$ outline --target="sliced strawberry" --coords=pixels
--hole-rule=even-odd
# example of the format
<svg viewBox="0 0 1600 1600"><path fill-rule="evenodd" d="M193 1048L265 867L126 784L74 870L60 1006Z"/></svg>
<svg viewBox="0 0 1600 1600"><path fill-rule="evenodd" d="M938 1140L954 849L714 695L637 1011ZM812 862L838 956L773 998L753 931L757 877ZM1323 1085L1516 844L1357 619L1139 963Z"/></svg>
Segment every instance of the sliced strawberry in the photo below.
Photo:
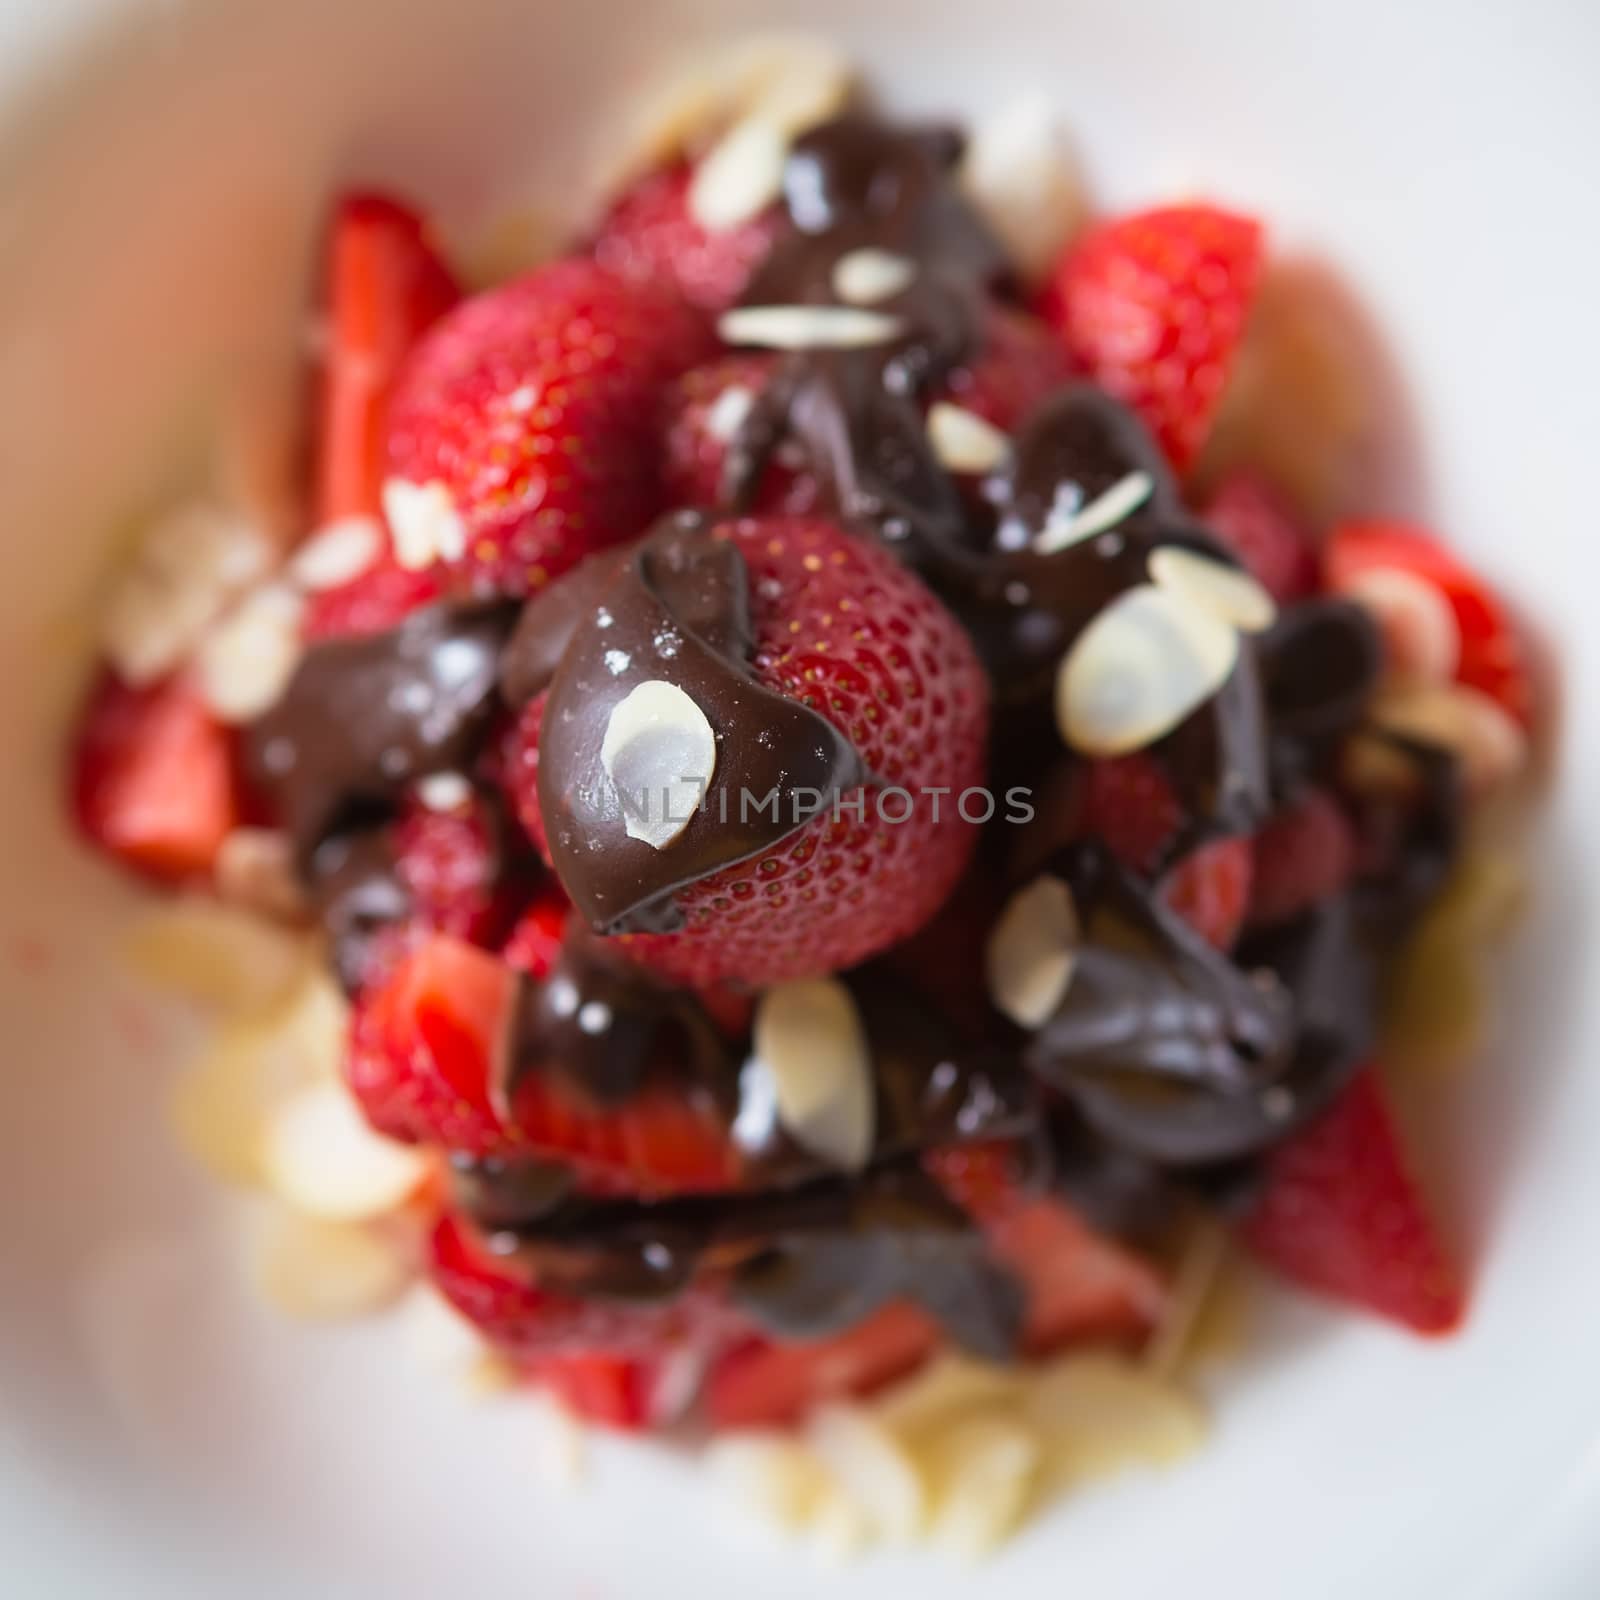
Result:
<svg viewBox="0 0 1600 1600"><path fill-rule="evenodd" d="M71 803L78 825L93 843L126 865L160 879L172 880L209 871L224 838L241 819L232 739L187 681L176 677L146 688L132 689L106 671L93 688L80 716L71 763Z"/></svg>
<svg viewBox="0 0 1600 1600"><path fill-rule="evenodd" d="M534 978L543 978L551 970L559 953L570 914L570 903L554 883L543 887L519 918L500 954L508 965Z"/></svg>
<svg viewBox="0 0 1600 1600"><path fill-rule="evenodd" d="M943 398L979 415L1003 431L1012 432L1054 391L1071 381L1075 369L1057 333L1044 320L1011 308L993 305L985 314L981 349L971 362L950 374Z"/></svg>
<svg viewBox="0 0 1600 1600"><path fill-rule="evenodd" d="M436 1223L428 1246L427 1269L431 1280L450 1303L502 1351L529 1356L649 1356L671 1348L674 1343L707 1321L727 1322L730 1314L709 1292L691 1288L673 1300L631 1301L601 1297L580 1297L540 1287L533 1258L509 1257L492 1252L481 1234L463 1220L447 1213Z"/></svg>
<svg viewBox="0 0 1600 1600"><path fill-rule="evenodd" d="M535 1358L524 1367L529 1378L553 1393L579 1420L628 1432L649 1428L652 1419L652 1395L659 1373L652 1361L591 1351Z"/></svg>
<svg viewBox="0 0 1600 1600"><path fill-rule="evenodd" d="M1235 944L1250 907L1255 858L1252 841L1239 836L1210 840L1181 859L1164 881L1163 894L1168 905L1216 948L1227 951Z"/></svg>
<svg viewBox="0 0 1600 1600"><path fill-rule="evenodd" d="M1313 788L1300 797L1295 804L1272 819L1254 841L1255 868L1249 911L1250 921L1265 925L1289 920L1343 889L1356 867L1357 842L1354 827L1332 796L1323 790Z"/></svg>
<svg viewBox="0 0 1600 1600"><path fill-rule="evenodd" d="M1426 529L1397 521L1371 520L1344 523L1335 529L1324 551L1324 572L1329 588L1339 592L1358 589L1363 578L1374 572L1397 571L1434 586L1449 604L1460 632L1460 652L1456 680L1489 696L1525 725L1532 719L1534 694L1525 647L1510 613L1498 593Z"/></svg>
<svg viewBox="0 0 1600 1600"><path fill-rule="evenodd" d="M302 631L309 642L338 637L381 633L397 626L413 612L444 597L443 574L437 569L414 571L402 568L387 549L380 561L364 573L342 585L309 595Z"/></svg>
<svg viewBox="0 0 1600 1600"><path fill-rule="evenodd" d="M344 197L335 210L327 249L325 290L328 345L321 374L316 503L319 524L350 516L380 514L384 463L384 419L388 398L401 362L424 331L459 299L459 288L432 243L425 223L413 210L381 194L357 194Z"/></svg>
<svg viewBox="0 0 1600 1600"><path fill-rule="evenodd" d="M705 1405L710 1420L718 1428L781 1426L796 1421L815 1405L828 1400L863 1395L913 1371L940 1345L940 1330L928 1315L910 1304L894 1302L844 1333L822 1340L792 1345L758 1340L735 1349L714 1365L707 1382Z"/></svg>
<svg viewBox="0 0 1600 1600"><path fill-rule="evenodd" d="M619 1104L586 1103L562 1083L545 1074L531 1074L518 1083L513 1112L518 1134L532 1153L560 1159L586 1174L624 1184L634 1193L649 1195L724 1191L738 1186L743 1168L729 1134L726 1118L715 1105L680 1089L648 1087Z"/></svg>
<svg viewBox="0 0 1600 1600"><path fill-rule="evenodd" d="M938 1146L922 1152L922 1168L938 1183L948 1197L980 1224L1009 1215L1017 1209L1025 1167L1024 1153L1014 1140L990 1139L965 1144Z"/></svg>
<svg viewBox="0 0 1600 1600"><path fill-rule="evenodd" d="M691 303L707 311L721 311L738 300L756 267L765 259L788 220L776 205L752 219L729 229L709 230L694 219L688 205L693 171L684 163L649 174L619 198L603 220L592 242L592 254L600 264L626 278L644 282L672 282Z"/></svg>
<svg viewBox="0 0 1600 1600"><path fill-rule="evenodd" d="M1076 362L1103 387L1139 412L1179 472L1196 460L1220 405L1260 278L1263 255L1262 231L1256 220L1205 205L1160 208L1114 219L1096 228L1069 249L1056 270L1044 307Z"/></svg>
<svg viewBox="0 0 1600 1600"><path fill-rule="evenodd" d="M1366 1069L1324 1117L1276 1149L1267 1160L1265 1187L1242 1229L1244 1241L1264 1261L1292 1281L1316 1292L1381 1314L1427 1335L1453 1332L1466 1312L1463 1283L1411 1174L1375 1068Z"/></svg>
<svg viewBox="0 0 1600 1600"><path fill-rule="evenodd" d="M1289 605L1315 594L1320 584L1320 566L1314 536L1274 486L1261 475L1247 469L1237 469L1225 476L1198 515L1281 605Z"/></svg>

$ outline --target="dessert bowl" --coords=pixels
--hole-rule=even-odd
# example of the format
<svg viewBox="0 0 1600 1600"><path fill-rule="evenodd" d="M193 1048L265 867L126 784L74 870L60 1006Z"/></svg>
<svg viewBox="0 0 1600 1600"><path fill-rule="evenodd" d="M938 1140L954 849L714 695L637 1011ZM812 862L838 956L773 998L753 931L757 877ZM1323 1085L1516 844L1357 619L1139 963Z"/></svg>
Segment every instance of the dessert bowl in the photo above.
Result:
<svg viewBox="0 0 1600 1600"><path fill-rule="evenodd" d="M13 758L0 809L0 976L9 1040L4 1086L5 1516L22 1592L419 1593L535 1581L552 1594L815 1593L818 1573L707 1523L697 1482L667 1453L602 1449L592 1484L575 1496L542 1480L535 1432L515 1404L468 1406L449 1385L424 1380L399 1328L288 1329L254 1305L224 1202L172 1152L162 1107L186 1024L132 982L117 954L136 896L72 845L58 819L56 746L91 650L93 601L121 520L161 493L219 416L293 400L311 241L329 190L352 179L394 184L427 202L453 236L471 240L508 207L573 218L638 87L664 63L752 25L729 6L507 9L486 3L451 7L353 5L331 19L306 6L95 7L7 18L9 222L2 241L6 546L14 568L0 608L0 718ZM1034 1526L978 1576L897 1556L827 1580L840 1593L914 1580L930 1593L1020 1592L1060 1575L1117 1594L1151 1594L1178 1581L1237 1594L1583 1593L1593 1581L1600 1396L1588 1356L1600 1295L1587 1269L1587 1226L1600 1207L1591 1143L1600 1097L1582 1049L1600 1021L1586 977L1592 861L1581 802L1600 773L1587 699L1600 680L1586 598L1595 559L1582 535L1578 467L1599 416L1587 378L1598 350L1583 266L1600 237L1582 166L1599 130L1579 72L1596 25L1568 11L1464 19L1441 7L1299 18L1245 6L1125 8L1115 17L1017 5L931 27L913 6L888 3L865 15L812 7L804 21L857 53L898 106L973 111L1043 86L1076 130L1097 198L1118 205L1203 189L1268 216L1282 250L1315 259L1368 313L1398 374L1372 493L1388 512L1426 514L1537 618L1571 707L1536 846L1531 925L1495 977L1501 1019L1479 1070L1452 1086L1440 1177L1478 1270L1475 1313L1462 1335L1440 1348L1278 1301L1226 1381L1210 1448L1166 1474L1098 1487ZM270 477L274 464L241 453L234 470Z"/></svg>

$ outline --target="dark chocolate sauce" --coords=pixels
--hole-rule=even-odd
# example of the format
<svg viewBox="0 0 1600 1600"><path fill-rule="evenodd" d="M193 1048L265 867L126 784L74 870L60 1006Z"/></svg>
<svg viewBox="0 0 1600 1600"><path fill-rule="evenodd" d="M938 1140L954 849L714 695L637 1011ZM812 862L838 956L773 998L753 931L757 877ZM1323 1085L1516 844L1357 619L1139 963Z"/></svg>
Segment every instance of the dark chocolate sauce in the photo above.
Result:
<svg viewBox="0 0 1600 1600"><path fill-rule="evenodd" d="M798 799L803 790L827 803L858 788L867 776L852 744L818 712L759 683L749 659L753 643L748 573L736 546L711 534L702 518L692 513L671 518L639 545L572 634L552 678L541 730L539 796L553 863L576 907L600 933L669 929L679 923L674 891L764 851L809 822L819 801ZM651 679L666 679L686 691L704 713L716 737L716 767L699 808L675 840L662 849L628 835L621 798L600 757L611 712L632 690ZM633 797L633 804L661 805L664 796Z"/></svg>

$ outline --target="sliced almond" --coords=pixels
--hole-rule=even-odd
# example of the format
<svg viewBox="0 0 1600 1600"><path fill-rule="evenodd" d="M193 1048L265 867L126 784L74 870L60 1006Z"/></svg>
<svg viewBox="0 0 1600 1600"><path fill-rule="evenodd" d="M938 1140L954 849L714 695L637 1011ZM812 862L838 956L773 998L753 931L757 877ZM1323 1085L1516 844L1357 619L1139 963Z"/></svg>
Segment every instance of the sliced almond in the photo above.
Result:
<svg viewBox="0 0 1600 1600"><path fill-rule="evenodd" d="M382 492L383 506L398 564L408 570L424 570L439 561L457 561L466 551L467 532L447 485L437 479L421 485L393 477L385 482Z"/></svg>
<svg viewBox="0 0 1600 1600"><path fill-rule="evenodd" d="M831 276L833 290L840 300L850 305L871 306L899 295L915 281L918 270L916 262L905 256L872 247L863 247L848 252L836 261Z"/></svg>
<svg viewBox="0 0 1600 1600"><path fill-rule="evenodd" d="M813 1412L806 1429L807 1444L867 1518L871 1534L891 1543L908 1543L921 1531L927 1512L926 1485L919 1464L890 1431L883 1427L865 1407L826 1404Z"/></svg>
<svg viewBox="0 0 1600 1600"><path fill-rule="evenodd" d="M960 177L964 192L997 237L1025 282L1040 283L1059 259L1064 246L1080 230L1087 216L1087 204L1080 175L1054 107L1043 94L1034 93L1020 97L974 126L963 159Z"/></svg>
<svg viewBox="0 0 1600 1600"><path fill-rule="evenodd" d="M986 951L986 970L990 995L998 1009L1021 1027L1032 1030L1041 1027L1056 1011L1069 988L1082 933L1070 888L1058 878L1044 874L1011 898L990 934Z"/></svg>
<svg viewBox="0 0 1600 1600"><path fill-rule="evenodd" d="M1149 555L1146 567L1153 582L1211 613L1224 622L1243 631L1255 633L1270 629L1277 618L1277 607L1270 593L1256 578L1241 569L1180 546L1162 544Z"/></svg>
<svg viewBox="0 0 1600 1600"><path fill-rule="evenodd" d="M810 1525L831 1487L828 1474L812 1450L803 1442L787 1434L750 1432L718 1435L707 1448L706 1461L717 1480L727 1487L739 1505L765 1523L788 1533L800 1532Z"/></svg>
<svg viewBox="0 0 1600 1600"><path fill-rule="evenodd" d="M706 429L713 437L724 443L731 442L749 417L755 403L755 393L743 385L733 385L721 392L706 414Z"/></svg>
<svg viewBox="0 0 1600 1600"><path fill-rule="evenodd" d="M856 1005L847 987L830 978L780 984L764 992L755 1013L753 1038L755 1053L772 1074L782 1123L793 1138L816 1155L845 1170L859 1170L871 1156L875 1132L875 1092L870 1046Z"/></svg>
<svg viewBox="0 0 1600 1600"><path fill-rule="evenodd" d="M282 830L243 826L233 829L221 842L214 867L214 880L219 897L226 902L268 918L295 922L307 913L306 895L295 870L292 840Z"/></svg>
<svg viewBox="0 0 1600 1600"><path fill-rule="evenodd" d="M204 897L176 899L136 924L124 949L130 966L138 976L209 1007L231 1013L262 1014L283 1003L308 969L312 949L306 938L247 910Z"/></svg>
<svg viewBox="0 0 1600 1600"><path fill-rule="evenodd" d="M1454 683L1399 685L1379 696L1371 709L1372 720L1380 727L1443 747L1458 756L1468 794L1479 798L1524 772L1530 758L1528 739L1519 724L1495 701L1478 690Z"/></svg>
<svg viewBox="0 0 1600 1600"><path fill-rule="evenodd" d="M1227 1235L1214 1220L1202 1219L1190 1231L1159 1321L1141 1356L1144 1367L1157 1377L1168 1377L1179 1368L1227 1256Z"/></svg>
<svg viewBox="0 0 1600 1600"><path fill-rule="evenodd" d="M275 583L263 586L248 596L206 635L196 655L197 680L203 697L214 714L224 723L241 724L260 716L280 699L302 657L301 623L304 611L304 598L289 586Z"/></svg>
<svg viewBox="0 0 1600 1600"><path fill-rule="evenodd" d="M101 620L101 645L120 677L135 687L151 683L179 665L198 645L207 630L233 600L267 572L276 554L270 539L255 526L236 515L206 504L189 504L154 525L140 541L132 561L115 588Z"/></svg>
<svg viewBox="0 0 1600 1600"><path fill-rule="evenodd" d="M947 402L936 402L929 410L926 427L929 439L938 460L948 471L971 474L985 474L996 470L1008 459L1011 449L1009 436L977 414Z"/></svg>
<svg viewBox="0 0 1600 1600"><path fill-rule="evenodd" d="M1033 539L1033 549L1040 554L1054 554L1116 527L1148 500L1154 491L1154 481L1148 473L1136 470L1127 474L1085 505L1074 510L1052 509L1043 528Z"/></svg>
<svg viewBox="0 0 1600 1600"><path fill-rule="evenodd" d="M341 587L366 573L380 558L384 545L384 528L375 517L354 516L335 521L311 535L295 552L288 563L288 575L298 585L309 592L319 592Z"/></svg>
<svg viewBox="0 0 1600 1600"><path fill-rule="evenodd" d="M718 322L718 334L728 345L790 350L866 348L890 343L904 335L906 324L898 317L860 307L823 305L770 305L742 307L723 313Z"/></svg>
<svg viewBox="0 0 1600 1600"><path fill-rule="evenodd" d="M1401 570L1376 568L1364 572L1342 586L1342 592L1367 610L1377 624L1383 640L1386 667L1394 678L1420 683L1443 684L1452 680L1459 664L1462 638L1455 612L1440 588L1423 578Z"/></svg>
<svg viewBox="0 0 1600 1600"><path fill-rule="evenodd" d="M688 827L717 767L715 733L700 706L679 686L663 680L649 680L636 687L612 710L601 745L601 763L620 795L626 833L658 850L668 847Z"/></svg>
<svg viewBox="0 0 1600 1600"><path fill-rule="evenodd" d="M277 1210L267 1221L259 1261L260 1285L267 1301L285 1315L308 1321L338 1320L373 1313L395 1302L413 1280L413 1267L393 1244L376 1231L354 1224L310 1217L287 1210Z"/></svg>
<svg viewBox="0 0 1600 1600"><path fill-rule="evenodd" d="M696 167L687 194L688 210L696 222L712 233L733 229L756 217L780 197L789 144L786 130L757 114L739 121Z"/></svg>
<svg viewBox="0 0 1600 1600"><path fill-rule="evenodd" d="M984 1364L959 1355L941 1354L873 1401L875 1416L916 1453L933 1434L950 1429L968 1416L1001 1417L1008 1415L1022 1392L1023 1380L1016 1370Z"/></svg>
<svg viewBox="0 0 1600 1600"><path fill-rule="evenodd" d="M462 773L446 771L428 774L417 781L415 789L418 800L429 810L445 813L461 810L472 800L474 791L470 780Z"/></svg>
<svg viewBox="0 0 1600 1600"><path fill-rule="evenodd" d="M1054 1478L1071 1483L1107 1476L1134 1464L1164 1465L1192 1452L1204 1439L1204 1417L1197 1405L1179 1389L1143 1371L1125 1357L1094 1353L1065 1357L1042 1370L1031 1392L1029 1416L1046 1441L1047 1463Z"/></svg>
<svg viewBox="0 0 1600 1600"><path fill-rule="evenodd" d="M394 1210L413 1193L428 1171L427 1158L414 1148L383 1137L370 1129L353 1097L339 1081L331 1080L312 1084L294 1094L273 1112L265 1133L262 1158L266 1181L283 1200L309 1215L340 1221L370 1220Z"/></svg>
<svg viewBox="0 0 1600 1600"><path fill-rule="evenodd" d="M1147 747L1170 732L1223 687L1238 661L1240 646L1237 631L1210 612L1167 590L1153 586L1138 586L1123 593L1089 624L1061 664L1056 683L1056 718L1062 736L1073 749L1090 756L1117 756Z"/></svg>
<svg viewBox="0 0 1600 1600"><path fill-rule="evenodd" d="M990 1552L1015 1530L1033 1497L1043 1455L1041 1440L1031 1428L1016 1418L978 1415L964 1419L932 1441L924 1460L936 1492L934 1513L928 1530L931 1542L957 1556L971 1560Z"/></svg>

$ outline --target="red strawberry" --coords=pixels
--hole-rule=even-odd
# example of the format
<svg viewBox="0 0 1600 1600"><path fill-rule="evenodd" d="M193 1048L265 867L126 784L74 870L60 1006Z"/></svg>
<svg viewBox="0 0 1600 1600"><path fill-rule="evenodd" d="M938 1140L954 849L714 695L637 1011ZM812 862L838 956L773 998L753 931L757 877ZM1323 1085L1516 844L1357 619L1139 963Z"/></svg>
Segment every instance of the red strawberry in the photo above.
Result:
<svg viewBox="0 0 1600 1600"><path fill-rule="evenodd" d="M1281 605L1289 605L1316 593L1320 582L1319 560L1313 536L1276 489L1264 477L1247 469L1237 469L1225 477L1200 512L1201 519Z"/></svg>
<svg viewBox="0 0 1600 1600"><path fill-rule="evenodd" d="M223 840L241 819L232 740L187 681L176 677L146 688L132 689L106 671L94 686L80 715L71 764L71 806L79 827L91 841L126 865L161 879L178 879L209 870Z"/></svg>
<svg viewBox="0 0 1600 1600"><path fill-rule="evenodd" d="M736 1348L714 1365L706 1383L705 1406L712 1424L719 1428L780 1426L799 1420L810 1408L827 1400L865 1394L913 1371L940 1345L940 1329L926 1313L908 1303L894 1302L844 1333L819 1341L795 1344L758 1341Z"/></svg>
<svg viewBox="0 0 1600 1600"><path fill-rule="evenodd" d="M1226 952L1235 944L1250 906L1255 859L1252 841L1238 836L1209 840L1179 861L1164 881L1163 894L1168 906L1215 947Z"/></svg>
<svg viewBox="0 0 1600 1600"><path fill-rule="evenodd" d="M955 803L965 789L983 784L987 683L965 631L922 584L891 556L829 522L813 519L743 519L719 524L714 533L737 544L748 566L756 674L765 685L813 707L845 732L882 785L906 789L913 799L908 821L879 821L871 792L865 794L863 821L842 807L837 822L829 810L760 855L683 889L676 897L685 925L675 933L620 935L630 955L679 982L703 988L725 981L757 986L849 967L899 942L931 918L959 877L975 842L976 828L962 819ZM539 805L529 781L531 754L525 742L510 779L517 810L526 819ZM885 809L894 817L907 807L893 795Z"/></svg>
<svg viewBox="0 0 1600 1600"><path fill-rule="evenodd" d="M1282 1145L1268 1158L1265 1187L1242 1229L1245 1242L1263 1260L1292 1281L1330 1297L1372 1310L1425 1334L1448 1334L1460 1324L1465 1311L1465 1290L1410 1172L1375 1068L1366 1069L1325 1116Z"/></svg>
<svg viewBox="0 0 1600 1600"><path fill-rule="evenodd" d="M1525 725L1532 718L1534 702L1532 679L1523 642L1502 597L1427 530L1392 520L1346 522L1335 529L1324 552L1324 572L1329 588L1341 592L1358 586L1362 578L1373 571L1396 570L1435 586L1455 615L1461 646L1456 681L1485 693Z"/></svg>
<svg viewBox="0 0 1600 1600"><path fill-rule="evenodd" d="M1139 412L1179 472L1195 461L1218 410L1262 272L1263 242L1257 221L1204 204L1154 209L1105 222L1071 247L1057 266L1045 308L1077 363L1098 383Z"/></svg>
<svg viewBox="0 0 1600 1600"><path fill-rule="evenodd" d="M942 398L978 414L1002 430L1011 433L1054 391L1073 379L1073 365L1056 331L1040 318L1007 307L993 306L986 312L982 348L971 362L951 373Z"/></svg>
<svg viewBox="0 0 1600 1600"><path fill-rule="evenodd" d="M429 1244L427 1268L433 1282L446 1299L499 1349L523 1355L653 1355L705 1324L728 1324L732 1316L708 1291L692 1288L673 1300L648 1302L576 1296L540 1286L536 1262L495 1255L470 1223L446 1213L435 1225Z"/></svg>
<svg viewBox="0 0 1600 1600"><path fill-rule="evenodd" d="M502 959L511 967L534 978L542 978L551 970L559 953L570 912L570 905L563 893L552 884L543 888L518 919L501 952Z"/></svg>
<svg viewBox="0 0 1600 1600"><path fill-rule="evenodd" d="M1025 1168L1024 1153L1012 1139L988 1139L965 1144L938 1146L925 1150L921 1158L923 1168L955 1203L981 1224L1010 1214L1018 1205Z"/></svg>
<svg viewBox="0 0 1600 1600"><path fill-rule="evenodd" d="M324 268L328 344L320 378L316 507L319 524L350 516L379 514L384 467L384 415L399 365L422 333L460 298L456 282L431 243L425 223L409 208L381 194L358 194L345 197L335 209Z"/></svg>
<svg viewBox="0 0 1600 1600"><path fill-rule="evenodd" d="M643 1430L653 1422L652 1398L659 1374L656 1364L650 1360L595 1352L577 1352L563 1355L538 1357L526 1364L525 1371L532 1380L554 1394L573 1415L586 1422L627 1431Z"/></svg>
<svg viewBox="0 0 1600 1600"><path fill-rule="evenodd" d="M465 302L431 331L405 366L389 411L389 472L413 485L442 484L462 524L463 547L448 563L475 591L526 594L594 549L638 535L663 505L656 418L664 385L705 353L711 337L698 316L668 289L624 282L587 259L559 261Z"/></svg>
<svg viewBox="0 0 1600 1600"><path fill-rule="evenodd" d="M1249 912L1251 922L1267 924L1289 920L1342 889L1355 869L1357 845L1354 827L1328 792L1315 788L1305 793L1295 804L1274 817L1254 841L1255 870Z"/></svg>
<svg viewBox="0 0 1600 1600"><path fill-rule="evenodd" d="M776 205L745 223L726 229L710 231L694 219L687 204L693 171L682 163L648 175L617 200L600 225L591 247L595 259L604 267L629 280L649 283L672 282L693 305L714 313L736 303L755 269L764 260L788 221Z"/></svg>
<svg viewBox="0 0 1600 1600"><path fill-rule="evenodd" d="M411 613L444 597L443 575L437 568L414 572L401 567L387 548L377 564L343 585L309 595L302 631L310 642L336 637L380 633L397 626Z"/></svg>
<svg viewBox="0 0 1600 1600"><path fill-rule="evenodd" d="M1118 861L1144 875L1154 871L1183 822L1182 807L1172 785L1158 764L1144 753L1090 762L1083 792L1083 832L1102 843Z"/></svg>
<svg viewBox="0 0 1600 1600"><path fill-rule="evenodd" d="M712 508L720 503L723 471L732 432L772 374L775 362L768 356L739 354L722 357L685 374L667 393L665 407L665 469L669 498L675 506ZM821 491L815 476L796 473L776 462L769 464L758 491L754 509L764 513L806 514L816 508Z"/></svg>
<svg viewBox="0 0 1600 1600"><path fill-rule="evenodd" d="M414 800L407 805L395 826L396 873L411 897L416 919L430 931L485 946L495 944L509 923L508 900L510 886L504 882L494 821L483 801L474 795L459 807L438 811Z"/></svg>

